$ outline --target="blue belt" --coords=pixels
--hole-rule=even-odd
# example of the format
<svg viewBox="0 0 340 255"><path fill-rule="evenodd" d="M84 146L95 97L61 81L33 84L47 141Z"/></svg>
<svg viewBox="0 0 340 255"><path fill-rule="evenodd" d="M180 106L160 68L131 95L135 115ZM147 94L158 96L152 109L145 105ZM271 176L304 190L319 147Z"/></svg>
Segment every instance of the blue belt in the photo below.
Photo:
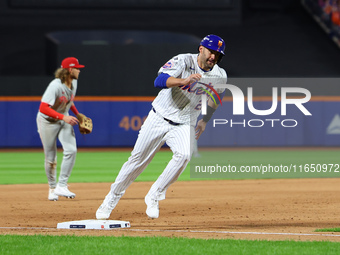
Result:
<svg viewBox="0 0 340 255"><path fill-rule="evenodd" d="M163 119L169 123L170 124L176 126L181 124L179 123L177 123L172 121L168 119L163 117ZM152 106L152 110L156 113L156 111Z"/></svg>

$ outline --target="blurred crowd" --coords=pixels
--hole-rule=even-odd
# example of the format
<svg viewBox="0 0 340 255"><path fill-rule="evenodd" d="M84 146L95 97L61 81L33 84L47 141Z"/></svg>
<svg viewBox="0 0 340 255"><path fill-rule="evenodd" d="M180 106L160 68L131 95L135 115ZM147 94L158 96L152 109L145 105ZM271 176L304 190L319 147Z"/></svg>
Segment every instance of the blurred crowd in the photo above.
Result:
<svg viewBox="0 0 340 255"><path fill-rule="evenodd" d="M340 0L305 0L303 1L305 5L305 6L317 16L323 24L324 25L329 29L332 36L335 36L340 38Z"/></svg>

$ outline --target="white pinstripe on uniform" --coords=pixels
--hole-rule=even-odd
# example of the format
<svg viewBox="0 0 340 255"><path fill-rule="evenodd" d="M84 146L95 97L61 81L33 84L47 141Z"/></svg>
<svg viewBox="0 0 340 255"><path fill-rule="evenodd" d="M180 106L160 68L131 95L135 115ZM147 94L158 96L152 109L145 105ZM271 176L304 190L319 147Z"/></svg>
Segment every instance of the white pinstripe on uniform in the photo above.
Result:
<svg viewBox="0 0 340 255"><path fill-rule="evenodd" d="M162 116L175 122L196 125L197 118L200 113L200 109L196 106L200 104L201 96L199 96L201 92L200 87L207 88L199 84L190 87L190 92L182 87L176 87L169 89L162 89L151 105L162 115ZM202 75L200 82L216 84L226 83L227 77L225 70L215 65L211 71L207 72L203 71L198 65L197 60L197 54L181 54L172 58L167 64L160 68L158 73L166 73L177 78L186 78L193 74L198 73ZM222 93L224 89L217 89L218 93Z"/></svg>
<svg viewBox="0 0 340 255"><path fill-rule="evenodd" d="M136 143L129 159L122 167L117 177L103 203L97 212L97 217L101 207L106 204L115 201L113 208L128 187L143 171L151 161L156 153L165 142L173 152L173 156L163 172L152 186L147 195L154 200L161 200L165 199L166 191L171 184L176 181L186 167L190 160L192 152L191 147L193 143L189 140L194 139L195 130L194 130L200 111L200 103L202 90L197 89L203 85L196 84L195 86L191 86L190 90L186 87L175 87L162 89L151 105L155 109L150 111L147 118L140 131ZM186 78L195 73L199 73L203 76L200 81L215 84L226 83L227 77L226 72L216 65L208 72L203 71L197 64L197 54L181 54L174 57L165 64L159 71L159 73L166 73L173 77L180 78ZM171 125L165 118L179 124L180 125ZM220 88L217 93L224 92Z"/></svg>

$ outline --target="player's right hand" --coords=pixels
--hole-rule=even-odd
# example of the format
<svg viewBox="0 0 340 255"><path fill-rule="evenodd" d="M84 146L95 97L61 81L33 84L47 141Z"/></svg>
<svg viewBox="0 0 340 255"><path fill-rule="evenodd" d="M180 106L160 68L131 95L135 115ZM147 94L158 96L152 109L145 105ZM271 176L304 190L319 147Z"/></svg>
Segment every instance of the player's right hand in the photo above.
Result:
<svg viewBox="0 0 340 255"><path fill-rule="evenodd" d="M206 124L208 123L205 122L201 119L200 119L197 124L196 128L195 129L195 136L196 140L198 140L200 136L204 131L206 127Z"/></svg>
<svg viewBox="0 0 340 255"><path fill-rule="evenodd" d="M194 83L200 80L202 76L200 75L202 74L197 73L196 74L192 74L188 77L185 79L184 80L185 85L193 84Z"/></svg>
<svg viewBox="0 0 340 255"><path fill-rule="evenodd" d="M79 122L77 118L73 116L66 116L64 115L63 121L64 121L69 124L73 126L78 124L78 122Z"/></svg>

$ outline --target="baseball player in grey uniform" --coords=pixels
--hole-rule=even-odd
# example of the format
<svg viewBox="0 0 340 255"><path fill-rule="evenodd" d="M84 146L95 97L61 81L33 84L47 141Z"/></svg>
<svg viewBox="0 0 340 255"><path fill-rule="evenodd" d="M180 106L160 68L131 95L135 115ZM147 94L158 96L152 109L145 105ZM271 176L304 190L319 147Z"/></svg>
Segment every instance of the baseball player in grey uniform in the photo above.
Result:
<svg viewBox="0 0 340 255"><path fill-rule="evenodd" d="M203 38L198 48L199 54L181 54L174 57L161 67L153 85L162 89L152 103L152 107L139 133L136 143L129 159L122 167L109 192L96 212L96 219L107 219L128 187L142 172L151 161L155 154L165 142L173 152L173 156L163 172L152 186L145 197L146 213L149 218L159 218L159 201L165 199L166 192L170 185L176 181L191 159L194 139L198 139L204 130L208 121L217 107L210 97L208 101L207 114L197 123L201 108L201 101L202 89L209 90L201 84L208 84L212 86L216 84L227 84L227 73L217 65L224 55L225 44L223 39L215 35L209 35ZM217 93L223 95L224 89L216 89Z"/></svg>
<svg viewBox="0 0 340 255"><path fill-rule="evenodd" d="M76 116L80 114L73 103L77 88L77 81L80 71L79 69L83 67L75 57L64 58L61 64L61 68L57 69L55 73L55 79L49 84L42 97L41 102L37 116L37 124L38 130L43 146L45 157L45 171L47 176L49 187L48 199L52 201L58 200L58 196L63 196L69 198L74 198L75 194L69 191L67 184L73 167L75 163L77 150L75 134L73 128L78 122L77 118L69 115L70 108ZM58 184L57 181L57 173L56 169L57 161L57 137L63 148L63 155Z"/></svg>

